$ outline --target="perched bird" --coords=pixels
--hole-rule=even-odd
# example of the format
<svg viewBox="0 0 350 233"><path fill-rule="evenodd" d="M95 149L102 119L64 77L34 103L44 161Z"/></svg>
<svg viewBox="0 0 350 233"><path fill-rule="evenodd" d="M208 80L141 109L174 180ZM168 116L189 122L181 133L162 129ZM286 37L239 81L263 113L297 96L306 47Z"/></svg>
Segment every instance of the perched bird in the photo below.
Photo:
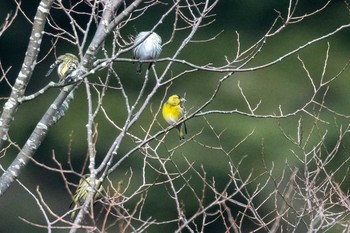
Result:
<svg viewBox="0 0 350 233"><path fill-rule="evenodd" d="M70 205L69 208L71 208L74 202L74 207L71 216L71 221L74 217L76 212L84 203L87 197L88 197L91 180L91 178L90 174L85 174L80 180L77 188L75 193L73 197L73 200ZM99 179L95 179L95 187L93 188L97 189L94 194L93 202L94 200L94 202L102 197L103 186L100 183Z"/></svg>
<svg viewBox="0 0 350 233"><path fill-rule="evenodd" d="M66 54L59 56L55 62L51 65L49 70L46 75L46 77L50 75L54 68L56 68L58 65L57 71L60 78L60 82L64 83L69 77L69 76L73 71L77 69L79 63L79 59L73 54L69 53L66 53Z"/></svg>
<svg viewBox="0 0 350 233"><path fill-rule="evenodd" d="M154 60L158 58L161 52L162 48L161 44L162 40L160 36L154 32L150 33L149 31L143 31L145 32L140 32L136 37L134 41L134 45L136 45L136 46L133 51L134 51L134 59L143 60ZM138 66L137 73L141 72L142 65L141 61ZM149 65L148 69L152 66L153 62L152 61Z"/></svg>
<svg viewBox="0 0 350 233"><path fill-rule="evenodd" d="M164 103L162 110L163 117L167 123L171 125L174 125L184 116L185 112L185 108L184 110L183 104L185 101L185 99L180 97L179 95L173 95L168 98L167 102ZM176 127L178 131L180 139L180 140L184 139L184 134L187 134L187 128L185 122L183 122L183 123L177 126Z"/></svg>

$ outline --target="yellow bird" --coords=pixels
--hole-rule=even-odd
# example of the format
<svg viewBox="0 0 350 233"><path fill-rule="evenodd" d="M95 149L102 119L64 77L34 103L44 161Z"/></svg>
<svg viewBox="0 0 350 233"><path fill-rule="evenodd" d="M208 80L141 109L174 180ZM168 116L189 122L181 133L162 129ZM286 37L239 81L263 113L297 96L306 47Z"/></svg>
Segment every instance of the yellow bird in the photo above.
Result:
<svg viewBox="0 0 350 233"><path fill-rule="evenodd" d="M49 70L45 76L49 76L55 67L56 68L58 65L57 72L60 78L60 82L65 82L65 78L66 80L72 72L77 69L79 63L79 59L73 54L69 53L66 53L66 54L59 56L55 62L51 65Z"/></svg>
<svg viewBox="0 0 350 233"><path fill-rule="evenodd" d="M71 216L71 220L73 220L75 216L76 211L83 205L85 201L88 196L89 192L91 178L90 174L85 174L80 180L76 191L73 197L73 200L69 207L70 209L72 206L74 202L74 207ZM100 183L99 179L95 179L95 188L97 189L94 194L93 202L94 202L102 197L103 186Z"/></svg>
<svg viewBox="0 0 350 233"><path fill-rule="evenodd" d="M175 125L184 115L185 114L185 110L183 106L185 99L180 97L179 95L173 95L169 97L169 99L164 104L162 110L163 117L166 122L171 125ZM180 140L184 139L184 134L187 134L187 128L185 122L181 124L176 126L177 129L179 134Z"/></svg>

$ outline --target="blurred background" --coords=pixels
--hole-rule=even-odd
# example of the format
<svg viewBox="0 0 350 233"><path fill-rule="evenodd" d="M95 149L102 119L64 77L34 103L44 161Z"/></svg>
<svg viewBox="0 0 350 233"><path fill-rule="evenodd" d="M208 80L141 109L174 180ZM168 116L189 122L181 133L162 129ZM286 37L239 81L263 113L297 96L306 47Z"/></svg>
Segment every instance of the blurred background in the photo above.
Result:
<svg viewBox="0 0 350 233"><path fill-rule="evenodd" d="M255 118L238 114L226 115L210 115L205 118L190 119L187 123L189 137L199 134L196 138L178 149L173 158L179 166L187 167L186 158L197 168L204 166L208 178L213 177L219 190L223 189L229 180L229 161L237 163L243 159L239 172L245 177L252 173L255 177L265 171L264 164L278 177L286 166L301 166L294 153L299 154L298 148L283 134L296 138L298 123L301 119L304 138L311 134L310 145L320 139L320 135L326 134L325 147L331 151L339 136L339 128L349 125L349 119L328 111L322 111L320 117L325 123L317 121L304 112L284 119ZM205 110L211 109L249 111L238 87L238 82L253 107L260 103L257 114L278 115L280 106L284 113L293 112L302 107L313 95L313 89L298 56L303 60L314 82L318 84L321 80L328 44L330 45L328 62L324 79L329 80L340 72L349 60L349 41L350 31L346 29L326 39L312 45L274 65L257 71L236 73L224 83L217 97ZM194 39L205 40L222 32L215 40L204 43L191 43L184 49L179 58L201 65L211 62L218 66L225 64L225 55L232 60L237 52L237 31L239 35L241 51L247 49L264 35L280 12L285 15L289 1L224 0L219 2L215 9L214 22L206 27L201 28ZM74 169L80 171L87 152L86 132L87 104L85 88L81 84L66 116L51 129L48 136L36 154L35 159L48 166L56 166L52 160L52 153L65 166L70 155ZM331 1L325 10L297 24L293 24L276 36L269 39L254 61L246 67L253 67L270 62L313 39L332 32L341 25L349 23L350 14L345 1ZM0 200L0 232L47 232L24 222L21 218L41 224L45 222L33 198L18 184L14 184ZM19 180L34 193L38 189L51 208L58 213L65 213L71 201L60 175L31 162L21 173ZM0 59L4 68L12 67L7 77L12 85L22 65L32 26L21 13L11 27L0 39ZM210 98L219 80L225 74L196 72L183 76L171 85L168 94L176 93L187 97L186 107L190 112ZM10 130L10 138L21 147L58 93L59 89L51 89L44 95L22 105ZM324 93L329 86L324 102L328 108L345 116L350 116L349 70L347 69L319 93ZM167 191L156 188L149 194L144 213L158 220L176 218L176 212L168 211L172 204L167 195L158 195ZM131 100L135 100L143 82L142 75L136 75L136 64L116 61L115 67ZM138 32L151 29L168 7L160 5L121 30L122 35L134 35ZM117 132L100 113L98 120L99 137L97 144L97 163L101 162ZM45 75L54 58L52 53L37 65L26 93L31 94L42 88L52 79L57 79L56 74L46 79ZM123 96L117 91L110 91L104 101L109 116L121 124L126 117ZM142 153L135 153L111 176L112 180L119 181L128 176L127 172L131 166L135 174L132 185L136 187L140 182L138 173L143 159ZM345 137L335 159L330 164L330 170L336 169L349 155L349 138ZM150 109L146 110L139 122L131 130L134 134L143 135L142 128L147 128L153 117ZM319 8L326 1L301 1L297 9L299 16ZM174 42L164 46L161 57L171 56L188 31L176 34ZM39 0L23 1L21 6L29 19L33 20ZM0 23L4 21L6 14L14 10L16 5L10 0L0 2ZM169 17L157 30L165 43L170 37L169 25L173 22ZM6 169L18 152L12 146L0 160L1 165ZM61 40L57 45L57 56L66 52L78 53L72 45ZM179 144L177 135L175 131L169 133L166 139L167 149ZM149 108L156 112L160 105L165 89L159 92ZM40 61L52 45L51 39L46 36L42 44ZM221 146L228 151L237 146L229 156L218 150L209 150L200 144L216 147ZM349 178L345 171L337 173L339 180L346 177L341 189L348 190ZM5 82L0 82L1 98L9 96L10 88ZM134 145L127 139L118 153L121 157ZM197 206L190 207L194 200L183 198L189 214L196 211ZM169 228L159 226L155 229L150 228L148 232L172 232ZM62 24L70 25L66 18L53 11ZM175 75L185 68L176 64L172 69ZM92 83L105 75L103 71L90 79ZM156 69L160 71L168 64L156 63ZM71 176L70 181L77 183L79 177ZM160 125L167 126L162 118L158 115ZM222 232L215 225L210 232ZM252 132L254 132L245 142L239 143ZM153 133L162 128L156 125ZM317 123L316 132L310 133ZM154 83L151 79L148 91ZM124 57L132 58L131 52ZM116 79L110 85L117 85ZM322 94L315 99L322 100ZM214 135L222 133L219 139ZM318 110L310 108L310 112Z"/></svg>

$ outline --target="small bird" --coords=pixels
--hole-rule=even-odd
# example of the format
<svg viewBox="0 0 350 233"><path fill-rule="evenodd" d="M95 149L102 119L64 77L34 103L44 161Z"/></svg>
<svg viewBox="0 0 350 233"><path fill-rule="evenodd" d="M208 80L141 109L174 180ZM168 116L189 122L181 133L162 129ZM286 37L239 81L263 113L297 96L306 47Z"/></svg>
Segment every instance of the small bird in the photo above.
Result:
<svg viewBox="0 0 350 233"><path fill-rule="evenodd" d="M173 95L168 98L167 102L164 103L162 110L162 114L164 119L167 123L171 125L175 125L184 115L185 114L185 110L183 106L183 104L185 101L185 99L180 97L179 95ZM176 126L176 127L178 131L180 140L185 139L184 134L187 134L187 128L185 122L181 124Z"/></svg>
<svg viewBox="0 0 350 233"><path fill-rule="evenodd" d="M134 41L134 45L136 45L136 46L133 51L134 51L134 59L143 60L154 60L158 58L162 50L162 45L161 47L162 40L160 36L156 33L154 32L150 33L149 31L143 31L145 32L140 32L136 37ZM138 66L137 73L141 72L142 65L141 61ZM149 65L148 70L152 66L153 62L152 61Z"/></svg>
<svg viewBox="0 0 350 233"><path fill-rule="evenodd" d="M73 54L69 53L65 53L67 54L61 55L59 56L55 62L51 65L49 70L45 76L47 77L50 75L54 68L56 68L58 65L57 72L60 78L60 83L64 83L69 77L69 76L73 71L77 69L79 63L79 59Z"/></svg>
<svg viewBox="0 0 350 233"><path fill-rule="evenodd" d="M77 188L75 193L73 197L73 200L70 205L69 208L71 208L74 202L74 205L73 210L71 216L71 220L73 220L76 212L84 203L87 197L88 197L91 178L90 174L85 174L80 180ZM93 200L94 202L102 197L103 186L100 183L99 179L95 179L95 187L97 190L95 191Z"/></svg>

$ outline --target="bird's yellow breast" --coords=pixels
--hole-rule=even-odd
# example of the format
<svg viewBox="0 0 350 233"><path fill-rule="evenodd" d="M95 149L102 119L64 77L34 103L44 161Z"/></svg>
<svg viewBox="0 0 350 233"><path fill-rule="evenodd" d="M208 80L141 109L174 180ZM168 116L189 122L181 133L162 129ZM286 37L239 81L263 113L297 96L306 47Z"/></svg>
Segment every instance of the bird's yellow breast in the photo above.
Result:
<svg viewBox="0 0 350 233"><path fill-rule="evenodd" d="M182 111L180 105L172 105L168 103L165 103L162 110L162 113L165 120L169 124L175 124L182 116Z"/></svg>

